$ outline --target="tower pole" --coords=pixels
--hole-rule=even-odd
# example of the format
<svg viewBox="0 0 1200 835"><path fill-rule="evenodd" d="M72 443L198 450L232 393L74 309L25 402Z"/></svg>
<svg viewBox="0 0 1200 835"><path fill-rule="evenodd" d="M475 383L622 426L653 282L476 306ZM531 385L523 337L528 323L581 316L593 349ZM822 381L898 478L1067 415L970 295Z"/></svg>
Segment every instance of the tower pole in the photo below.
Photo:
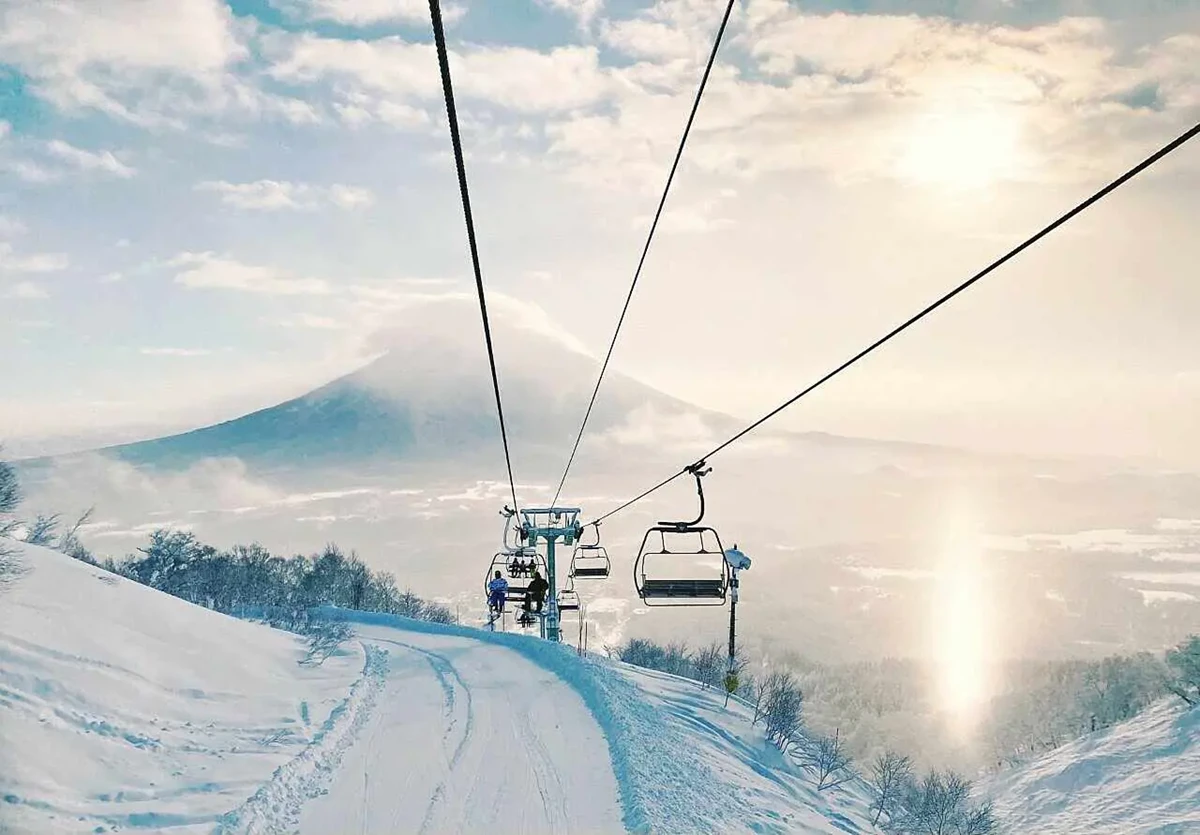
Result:
<svg viewBox="0 0 1200 835"><path fill-rule="evenodd" d="M557 531L546 536L547 546L548 595L547 610L544 620L546 633L545 637L552 641L558 641L560 637L556 581L556 566L555 562Z"/></svg>

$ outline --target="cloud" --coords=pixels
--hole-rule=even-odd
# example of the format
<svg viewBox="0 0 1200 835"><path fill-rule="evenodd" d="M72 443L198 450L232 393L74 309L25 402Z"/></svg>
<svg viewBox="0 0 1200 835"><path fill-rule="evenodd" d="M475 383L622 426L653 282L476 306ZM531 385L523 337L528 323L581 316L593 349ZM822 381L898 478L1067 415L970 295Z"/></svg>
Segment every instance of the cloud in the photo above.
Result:
<svg viewBox="0 0 1200 835"><path fill-rule="evenodd" d="M0 272L10 272L41 273L61 271L68 266L69 260L67 255L59 253L43 253L24 256L14 255L11 244L0 242Z"/></svg>
<svg viewBox="0 0 1200 835"><path fill-rule="evenodd" d="M600 11L603 6L604 0L536 0L542 5L562 11L575 17L582 27L587 27Z"/></svg>
<svg viewBox="0 0 1200 835"><path fill-rule="evenodd" d="M336 184L328 187L316 186L304 183L268 180L260 180L247 183L232 183L224 181L208 181L197 184L196 190L217 192L224 203L244 209L271 211L278 210L315 210L325 203L344 209L351 209L369 206L374 202L374 195L365 188Z"/></svg>
<svg viewBox="0 0 1200 835"><path fill-rule="evenodd" d="M367 26L386 22L427 23L431 17L427 0L269 0L272 5L294 18L309 21L329 21L352 26ZM444 24L448 26L456 23L466 15L466 8L456 3L445 3L441 9Z"/></svg>
<svg viewBox="0 0 1200 835"><path fill-rule="evenodd" d="M753 179L785 171L818 171L839 182L891 179L970 183L977 180L1038 182L1090 180L1119 170L1193 121L1200 104L1200 65L1181 56L1196 53L1190 34L1142 43L1128 41L1129 32L1106 20L1069 18L1030 28L980 25L918 15L811 14L781 0L751 2L714 68L683 164L721 178ZM603 187L641 187L669 164L701 71L687 49L699 32L711 43L709 25L682 17L690 5L660 3L638 17L605 25L604 41L644 60L614 71L612 107L551 114L546 130L552 154L577 182Z"/></svg>
<svg viewBox="0 0 1200 835"><path fill-rule="evenodd" d="M26 225L17 218L8 215L0 214L0 237L10 238L24 234L27 230Z"/></svg>
<svg viewBox="0 0 1200 835"><path fill-rule="evenodd" d="M25 300L39 300L48 298L49 294L43 286L32 282L24 281L15 284L8 288L4 294L6 298Z"/></svg>
<svg viewBox="0 0 1200 835"><path fill-rule="evenodd" d="M355 41L325 38L308 33L297 35L276 33L264 38L264 48L271 58L270 75L276 80L295 85L328 85L333 108L349 124L361 124L373 118L405 127L419 127L428 123L425 106L435 106L440 110L442 95L435 52L429 44L410 42L397 36ZM451 52L456 96L483 101L519 113L539 113L572 109L597 103L604 98L611 84L607 72L600 67L598 51L593 47L561 46L544 52L522 47L500 46L470 46Z"/></svg>
<svg viewBox="0 0 1200 835"><path fill-rule="evenodd" d="M634 57L669 60L688 59L689 63L702 63L711 51L712 43L724 12L724 5L720 3L702 3L691 0L657 0L634 17L606 21L601 28L601 39L609 46ZM731 25L736 26L740 11L735 5L735 13L731 13Z"/></svg>
<svg viewBox="0 0 1200 835"><path fill-rule="evenodd" d="M142 355L153 356L194 357L211 355L212 351L207 349L166 347L141 347L139 351Z"/></svg>
<svg viewBox="0 0 1200 835"><path fill-rule="evenodd" d="M374 202L374 196L371 191L365 188L341 185L334 185L329 188L329 199L336 205L344 209L352 209L369 206Z"/></svg>
<svg viewBox="0 0 1200 835"><path fill-rule="evenodd" d="M292 316L277 320L276 324L288 328L305 328L319 330L341 330L346 328L347 324L331 317L308 313L300 313Z"/></svg>
<svg viewBox="0 0 1200 835"><path fill-rule="evenodd" d="M168 4L120 0L98 3L87 0L62 0L52 3L20 0L8 4L0 37L0 53L30 78L32 91L64 110L95 109L123 119L146 123L163 121L167 112L230 93L225 76L227 68L249 54L228 5L218 0L179 0Z"/></svg>
<svg viewBox="0 0 1200 835"><path fill-rule="evenodd" d="M152 3L141 0L58 0L52 3L35 0L9 0L0 29L0 53L28 79L28 91L68 114L90 109L147 128L185 128L193 119L233 114L254 119L268 117L295 124L315 124L324 119L309 103L265 90L253 67L253 42L259 27L251 18L236 18L223 0L179 0L169 3Z"/></svg>
<svg viewBox="0 0 1200 835"><path fill-rule="evenodd" d="M688 412L665 413L653 405L646 405L631 412L622 424L616 426L604 433L604 439L622 446L640 446L683 454L698 454L718 441L713 431L699 414Z"/></svg>
<svg viewBox="0 0 1200 835"><path fill-rule="evenodd" d="M314 278L296 277L276 268L245 264L230 258L217 256L210 252L197 253L185 252L168 262L169 266L184 268L174 278L175 282L189 288L222 289L271 296L312 295L329 295L334 291L326 281Z"/></svg>
<svg viewBox="0 0 1200 835"><path fill-rule="evenodd" d="M47 143L47 149L50 153L74 167L84 171L102 171L120 178L128 178L134 176L136 170L121 162L109 151L92 152L75 147L64 141L55 139Z"/></svg>

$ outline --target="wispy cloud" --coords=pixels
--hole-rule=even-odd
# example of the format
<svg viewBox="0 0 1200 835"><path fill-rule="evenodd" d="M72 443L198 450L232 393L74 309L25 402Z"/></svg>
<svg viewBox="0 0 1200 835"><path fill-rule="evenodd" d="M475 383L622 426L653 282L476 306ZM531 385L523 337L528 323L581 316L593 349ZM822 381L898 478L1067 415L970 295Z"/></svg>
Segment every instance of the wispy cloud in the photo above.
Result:
<svg viewBox="0 0 1200 835"><path fill-rule="evenodd" d="M314 210L323 205L330 205L345 209L352 209L370 206L374 201L374 194L366 188L337 184L327 187L295 182L264 180L244 183L234 183L223 181L208 181L197 184L196 190L214 192L220 195L222 202L243 209L266 211L291 210Z"/></svg>
<svg viewBox="0 0 1200 835"><path fill-rule="evenodd" d="M295 19L310 21L330 21L351 26L366 26L380 23L396 21L411 23L425 23L429 16L429 6L426 0L268 0L271 4ZM466 13L466 7L448 1L441 9L445 25L457 23Z"/></svg>
<svg viewBox="0 0 1200 835"><path fill-rule="evenodd" d="M175 277L174 282L190 288L223 289L263 295L329 295L333 289L325 280L314 278L296 277L276 268L246 264L231 258L217 256L210 252L198 253L185 252L173 259L168 265L183 268Z"/></svg>
<svg viewBox="0 0 1200 835"><path fill-rule="evenodd" d="M24 300L39 300L49 298L49 293L42 285L27 281L23 281L12 285L5 290L4 296L8 298Z"/></svg>
<svg viewBox="0 0 1200 835"><path fill-rule="evenodd" d="M78 148L62 140L55 139L47 143L47 149L51 154L77 169L85 171L101 171L122 178L132 177L137 172L133 168L121 162L109 151L96 152Z"/></svg>
<svg viewBox="0 0 1200 835"><path fill-rule="evenodd" d="M0 214L0 237L10 238L24 234L27 230L26 226L23 222L16 218L5 214Z"/></svg>
<svg viewBox="0 0 1200 835"><path fill-rule="evenodd" d="M212 351L208 349L194 348L160 347L141 347L139 351L142 355L153 356L188 357L195 357L211 355Z"/></svg>
<svg viewBox="0 0 1200 835"><path fill-rule="evenodd" d="M40 253L21 256L14 254L12 244L0 242L0 272L37 273L44 273L60 271L66 268L70 262L67 255L60 253Z"/></svg>

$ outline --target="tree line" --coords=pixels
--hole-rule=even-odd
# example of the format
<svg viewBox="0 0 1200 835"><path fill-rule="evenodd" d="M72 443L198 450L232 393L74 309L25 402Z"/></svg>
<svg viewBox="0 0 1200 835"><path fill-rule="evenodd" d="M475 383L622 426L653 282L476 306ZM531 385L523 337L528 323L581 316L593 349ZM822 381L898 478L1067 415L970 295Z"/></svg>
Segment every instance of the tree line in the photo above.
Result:
<svg viewBox="0 0 1200 835"><path fill-rule="evenodd" d="M870 790L872 822L893 835L989 835L998 829L991 801L974 802L971 796L972 782L956 772L933 769L918 775L911 758L889 750L881 753L863 770L858 767L839 728L825 735L807 726L804 714L805 694L797 674L785 669L765 669L751 674L744 657L733 661L737 675L736 693L752 710L751 726L761 726L766 739L787 758L812 776L819 792L861 779ZM728 659L719 642L692 650L681 641L663 645L640 638L607 649L610 655L624 662L695 680L704 687L716 688L723 683Z"/></svg>
<svg viewBox="0 0 1200 835"><path fill-rule="evenodd" d="M0 459L0 576L5 565L14 565L3 549L4 538L18 537L29 544L52 548L92 565L195 604L227 615L263 620L275 626L310 635L319 633L328 640L334 626L317 627L313 609L324 606L399 615L441 623L456 622L455 616L447 607L424 600L410 590L400 590L392 573L372 570L352 550L348 555L332 542L317 554L283 557L256 543L221 549L202 542L191 532L159 528L150 534L148 545L122 558L97 558L80 540L79 532L90 517L90 510L68 526L56 515L39 515L31 521L20 521L16 515L23 495L14 469Z"/></svg>

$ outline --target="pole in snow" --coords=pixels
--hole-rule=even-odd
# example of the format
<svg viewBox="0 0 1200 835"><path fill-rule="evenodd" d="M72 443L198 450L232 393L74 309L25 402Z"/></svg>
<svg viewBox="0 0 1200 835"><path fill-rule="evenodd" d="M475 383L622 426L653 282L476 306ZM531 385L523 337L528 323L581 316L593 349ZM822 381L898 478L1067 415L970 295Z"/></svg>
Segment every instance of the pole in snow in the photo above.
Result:
<svg viewBox="0 0 1200 835"><path fill-rule="evenodd" d="M736 542L734 548L724 551L724 558L731 571L730 586L730 611L728 657L728 666L724 683L726 691L726 705L730 695L736 691L739 685L739 681L736 660L736 610L738 599L739 579L738 570L749 570L751 562L749 558L737 548Z"/></svg>

